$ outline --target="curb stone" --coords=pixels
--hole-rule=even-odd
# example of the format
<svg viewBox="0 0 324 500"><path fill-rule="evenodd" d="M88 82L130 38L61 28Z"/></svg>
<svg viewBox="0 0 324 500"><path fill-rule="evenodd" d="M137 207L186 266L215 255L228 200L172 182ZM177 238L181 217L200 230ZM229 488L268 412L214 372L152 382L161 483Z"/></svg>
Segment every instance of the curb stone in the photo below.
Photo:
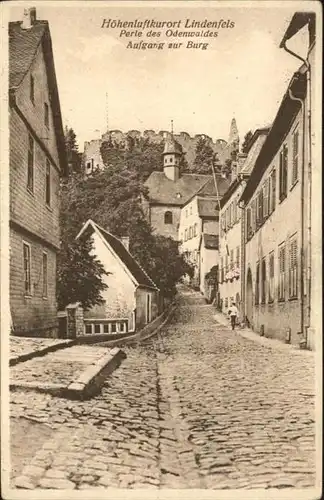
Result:
<svg viewBox="0 0 324 500"><path fill-rule="evenodd" d="M14 383L10 383L10 390L15 390L34 391L44 393L48 393L53 396L81 400L88 399L99 393L106 379L120 364L122 360L126 358L126 354L118 348L113 348L109 353L103 356L89 366L81 373L77 379L67 385L51 383L32 382Z"/></svg>
<svg viewBox="0 0 324 500"><path fill-rule="evenodd" d="M42 348L38 350L32 351L16 356L10 358L9 362L9 366L14 366L19 363L27 361L36 357L40 357L45 355L51 352L69 347L70 347L76 343L76 339L71 340L65 340L61 342L48 346Z"/></svg>

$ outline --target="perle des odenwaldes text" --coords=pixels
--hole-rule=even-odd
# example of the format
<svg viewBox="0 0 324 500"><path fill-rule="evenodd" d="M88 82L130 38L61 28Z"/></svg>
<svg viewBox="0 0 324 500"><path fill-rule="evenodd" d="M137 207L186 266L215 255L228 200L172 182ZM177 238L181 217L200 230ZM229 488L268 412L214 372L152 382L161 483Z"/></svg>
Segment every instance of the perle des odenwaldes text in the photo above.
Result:
<svg viewBox="0 0 324 500"><path fill-rule="evenodd" d="M214 39L218 37L221 30L232 29L235 27L235 22L229 19L211 20L206 19L202 20L189 19L173 21L162 21L150 19L126 21L108 18L102 20L101 28L106 28L118 32L118 36L126 41L126 48L131 49L141 49L139 50L154 49L161 50L166 48L169 49L178 49L182 48L206 50L210 44L205 39ZM204 39L204 41L196 41L199 39ZM183 41L178 39L184 39Z"/></svg>

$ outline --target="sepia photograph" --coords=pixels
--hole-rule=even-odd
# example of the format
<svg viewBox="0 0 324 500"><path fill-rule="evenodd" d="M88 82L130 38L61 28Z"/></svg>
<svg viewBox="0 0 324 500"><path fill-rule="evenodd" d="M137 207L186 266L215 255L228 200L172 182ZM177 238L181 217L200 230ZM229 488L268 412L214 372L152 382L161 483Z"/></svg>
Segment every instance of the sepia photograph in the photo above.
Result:
<svg viewBox="0 0 324 500"><path fill-rule="evenodd" d="M1 4L1 449L1 494L4 499L219 499L320 499L322 495L322 167L322 5L316 1L59 1L7 1Z"/></svg>

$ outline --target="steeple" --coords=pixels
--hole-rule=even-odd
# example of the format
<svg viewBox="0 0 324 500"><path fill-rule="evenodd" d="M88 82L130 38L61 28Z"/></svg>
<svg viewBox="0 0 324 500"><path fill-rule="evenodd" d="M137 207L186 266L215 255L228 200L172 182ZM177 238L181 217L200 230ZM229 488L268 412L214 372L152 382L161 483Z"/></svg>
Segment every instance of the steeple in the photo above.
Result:
<svg viewBox="0 0 324 500"><path fill-rule="evenodd" d="M183 154L182 148L180 144L174 139L173 132L173 120L171 120L171 133L165 140L163 155L163 164L165 176L174 181L178 180L180 176L180 161Z"/></svg>
<svg viewBox="0 0 324 500"><path fill-rule="evenodd" d="M231 121L230 130L229 134L228 145L239 145L239 137L238 130L236 122L236 119L233 117Z"/></svg>

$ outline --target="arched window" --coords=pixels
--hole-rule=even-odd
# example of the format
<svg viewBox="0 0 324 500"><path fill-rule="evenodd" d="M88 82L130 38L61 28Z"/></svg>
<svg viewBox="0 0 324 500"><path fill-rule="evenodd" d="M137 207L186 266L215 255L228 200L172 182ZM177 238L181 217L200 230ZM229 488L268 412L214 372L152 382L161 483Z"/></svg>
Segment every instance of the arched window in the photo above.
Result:
<svg viewBox="0 0 324 500"><path fill-rule="evenodd" d="M172 224L173 222L172 212L171 211L167 211L166 213L165 211L164 218L164 223L167 224Z"/></svg>

